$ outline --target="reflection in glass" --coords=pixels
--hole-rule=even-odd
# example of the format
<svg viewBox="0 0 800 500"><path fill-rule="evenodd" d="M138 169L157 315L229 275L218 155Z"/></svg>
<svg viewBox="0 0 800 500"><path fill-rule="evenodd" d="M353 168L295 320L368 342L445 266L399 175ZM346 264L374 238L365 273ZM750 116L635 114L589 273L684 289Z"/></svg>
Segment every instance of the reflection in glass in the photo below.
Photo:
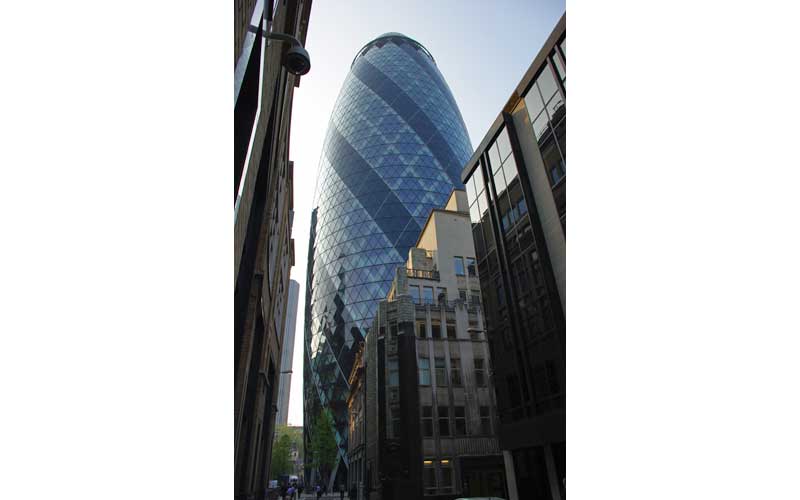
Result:
<svg viewBox="0 0 800 500"><path fill-rule="evenodd" d="M500 157L497 146L497 142L489 148L489 158L492 170L496 170L501 164Z"/></svg>
<svg viewBox="0 0 800 500"><path fill-rule="evenodd" d="M555 94L552 98L547 105L547 111L549 114L552 121L556 116L564 105L564 100L560 94Z"/></svg>
<svg viewBox="0 0 800 500"><path fill-rule="evenodd" d="M541 92L543 99L547 101L557 92L558 88L550 66L546 64L541 73L537 79L537 83Z"/></svg>
<svg viewBox="0 0 800 500"><path fill-rule="evenodd" d="M515 162L512 156L506 160L503 166L503 170L506 180L509 185L513 182L516 177L517 179L517 170Z"/></svg>
<svg viewBox="0 0 800 500"><path fill-rule="evenodd" d="M496 143L500 157L501 161L503 161L510 155L511 151L511 147L510 142L506 128L504 127L501 131L497 138Z"/></svg>
<svg viewBox="0 0 800 500"><path fill-rule="evenodd" d="M536 85L533 85L528 92L524 98L526 106L528 110L529 115L532 121L534 117L538 115L544 108L544 104L542 100Z"/></svg>
<svg viewBox="0 0 800 500"><path fill-rule="evenodd" d="M475 181L475 188L477 193L483 192L484 188L484 183L482 171L480 165L477 165L472 175Z"/></svg>
<svg viewBox="0 0 800 500"><path fill-rule="evenodd" d="M506 183L503 174L502 169L498 169L494 175L494 179L496 191L499 196L506 188Z"/></svg>
<svg viewBox="0 0 800 500"><path fill-rule="evenodd" d="M471 176L466 182L466 189L469 203L473 203L475 200L476 196L476 192L474 184L474 180Z"/></svg>
<svg viewBox="0 0 800 500"><path fill-rule="evenodd" d="M533 129L537 140L541 138L547 130L548 126L548 118L545 112L543 110L538 117L532 121Z"/></svg>
<svg viewBox="0 0 800 500"><path fill-rule="evenodd" d="M552 60L560 79L564 80L566 75L564 67L556 50L551 53Z"/></svg>

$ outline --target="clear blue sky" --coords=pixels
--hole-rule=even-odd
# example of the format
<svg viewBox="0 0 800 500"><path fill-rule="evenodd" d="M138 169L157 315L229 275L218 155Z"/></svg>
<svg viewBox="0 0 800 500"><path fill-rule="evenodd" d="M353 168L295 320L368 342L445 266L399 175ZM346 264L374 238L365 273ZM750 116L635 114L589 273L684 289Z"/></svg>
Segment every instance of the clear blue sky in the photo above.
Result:
<svg viewBox="0 0 800 500"><path fill-rule="evenodd" d="M288 420L291 425L302 425L302 372L306 270L310 216L320 154L333 105L352 61L359 49L370 40L386 32L400 32L418 41L430 51L451 89L465 121L473 147L478 144L565 10L565 0L516 0L484 2L473 0L405 0L401 2L380 2L365 0L314 0L312 7L306 46L312 61L311 72L302 78L300 87L295 90L291 132L290 159L294 161L294 228L296 263L290 275L301 284Z"/></svg>

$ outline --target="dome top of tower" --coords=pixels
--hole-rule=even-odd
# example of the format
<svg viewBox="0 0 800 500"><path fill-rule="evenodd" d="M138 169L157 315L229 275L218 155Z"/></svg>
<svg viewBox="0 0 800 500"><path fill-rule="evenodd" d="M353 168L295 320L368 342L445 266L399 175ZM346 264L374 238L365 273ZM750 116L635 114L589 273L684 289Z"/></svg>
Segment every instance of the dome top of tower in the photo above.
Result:
<svg viewBox="0 0 800 500"><path fill-rule="evenodd" d="M397 32L387 32L375 38L363 46L359 51L353 61L352 66L356 60L371 49L376 47L379 48L383 46L388 42L391 41L399 45L405 43L409 44L419 50L429 58L435 65L435 60L428 50L420 43L404 34Z"/></svg>

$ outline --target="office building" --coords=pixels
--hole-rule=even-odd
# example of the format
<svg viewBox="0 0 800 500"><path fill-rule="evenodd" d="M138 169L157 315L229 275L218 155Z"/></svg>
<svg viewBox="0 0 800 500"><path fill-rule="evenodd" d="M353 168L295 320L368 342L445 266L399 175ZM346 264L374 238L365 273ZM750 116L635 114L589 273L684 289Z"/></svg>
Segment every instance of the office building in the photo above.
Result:
<svg viewBox="0 0 800 500"><path fill-rule="evenodd" d="M455 101L431 54L419 43L399 33L387 33L367 43L356 55L333 110L321 158L316 197L316 213L312 229L313 250L309 254L308 270L313 278L309 283L306 335L305 426L308 443L314 432L313 423L322 407L330 408L334 418L339 457L328 483L331 487L347 481L347 376L352 368L355 352L372 323L377 302L385 298L393 279L396 267L403 264L416 241L430 211L444 203L454 187L461 185L459 175L472 150L464 124Z"/></svg>
<svg viewBox="0 0 800 500"><path fill-rule="evenodd" d="M371 487L370 499L387 500L410 498L453 499L457 497L506 497L503 459L495 432L496 406L492 387L490 354L483 327L483 317L466 194L463 190L454 190L446 206L431 213L415 247L410 250L407 264L399 267L386 300L379 303L373 327L351 372L350 417L350 485Z"/></svg>
<svg viewBox="0 0 800 500"><path fill-rule="evenodd" d="M565 262L566 192L565 106L566 98L566 18L562 17L461 174L467 190L489 341L494 365L494 380L500 419L499 436L505 459L510 499L561 500L565 495Z"/></svg>
<svg viewBox="0 0 800 500"><path fill-rule="evenodd" d="M290 268L294 263L294 244L291 238L293 177L293 163L288 159L290 118L294 90L300 78L288 72L281 62L289 45L265 38L268 33L287 33L296 37L302 42L305 38L311 4L309 0L288 0L284 2L266 2L259 0L254 7L235 66L234 81L234 342L234 482L236 499L263 498L267 486L277 401L281 354L285 324Z"/></svg>
<svg viewBox="0 0 800 500"><path fill-rule="evenodd" d="M276 418L276 425L287 425L288 421L289 399L293 370L293 362L297 309L299 294L299 282L290 279L283 342L281 347L282 353L281 358L279 392L278 393L278 408Z"/></svg>

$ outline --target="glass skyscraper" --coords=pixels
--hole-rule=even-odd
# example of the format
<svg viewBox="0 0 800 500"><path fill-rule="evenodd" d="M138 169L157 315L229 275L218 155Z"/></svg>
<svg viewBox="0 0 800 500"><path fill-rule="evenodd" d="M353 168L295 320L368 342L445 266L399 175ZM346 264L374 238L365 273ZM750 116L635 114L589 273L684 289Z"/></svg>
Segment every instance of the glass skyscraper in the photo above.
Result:
<svg viewBox="0 0 800 500"><path fill-rule="evenodd" d="M329 407L334 418L340 452L338 462L330 472L335 486L347 473L347 381L356 351L372 323L377 302L386 298L397 266L405 262L431 210L443 206L454 187L463 188L459 174L473 152L460 111L431 54L419 43L399 33L386 33L366 44L356 55L333 110L321 156L309 253L305 337L305 427L307 447L314 432L314 422L322 407Z"/></svg>

